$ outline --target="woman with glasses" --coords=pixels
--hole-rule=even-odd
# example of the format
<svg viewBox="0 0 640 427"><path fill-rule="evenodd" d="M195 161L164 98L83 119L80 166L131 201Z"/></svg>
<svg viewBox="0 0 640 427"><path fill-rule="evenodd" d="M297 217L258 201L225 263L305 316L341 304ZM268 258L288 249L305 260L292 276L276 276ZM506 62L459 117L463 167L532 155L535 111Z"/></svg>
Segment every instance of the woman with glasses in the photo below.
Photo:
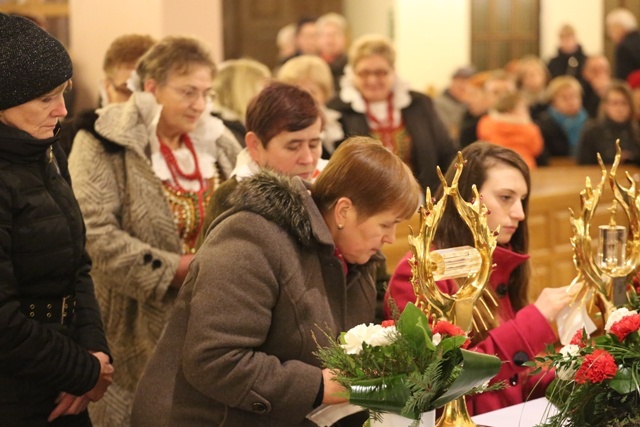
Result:
<svg viewBox="0 0 640 427"><path fill-rule="evenodd" d="M371 136L379 140L401 158L408 165L423 188L429 187L434 190L439 184L435 166L446 167L455 156L455 148L448 134L448 130L437 115L431 99L424 95L410 90L408 84L399 79L395 71L395 48L386 38L376 35L366 35L356 40L351 47L349 54L349 63L340 84L341 88L338 97L329 102L328 107L341 113L340 120L345 136L362 135Z"/></svg>
<svg viewBox="0 0 640 427"><path fill-rule="evenodd" d="M106 331L119 372L114 377L113 387L100 404L89 408L97 426L128 426L133 393L144 368L155 348L193 256L195 240L201 228L203 217L213 192L229 176L241 147L220 120L210 115L210 94L215 67L207 48L196 39L185 37L166 37L148 51L139 61L137 67L136 91L126 103L114 104L101 110L92 130L78 132L70 158L70 167L75 191L87 225L87 247L93 260L96 291L102 308Z"/></svg>
<svg viewBox="0 0 640 427"><path fill-rule="evenodd" d="M88 427L92 425L86 409L89 402L99 400L111 382L113 369L90 274L91 264L85 248L85 233L81 213L70 185L66 159L57 137L59 122L67 113L64 96L71 89L72 65L69 55L60 42L29 20L0 13L0 173L0 425L28 427L51 426Z"/></svg>

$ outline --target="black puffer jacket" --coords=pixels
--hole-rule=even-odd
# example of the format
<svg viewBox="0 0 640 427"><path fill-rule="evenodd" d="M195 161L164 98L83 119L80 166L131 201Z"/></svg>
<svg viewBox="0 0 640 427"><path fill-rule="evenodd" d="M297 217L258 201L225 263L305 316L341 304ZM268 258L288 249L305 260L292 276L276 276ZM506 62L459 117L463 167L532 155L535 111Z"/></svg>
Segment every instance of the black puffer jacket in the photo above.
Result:
<svg viewBox="0 0 640 427"><path fill-rule="evenodd" d="M84 225L80 211L68 181L66 159L55 139L37 140L23 132L0 123L0 425L46 425L46 418L54 406L54 398L62 391L80 396L95 387L100 371L99 361L88 350L109 353L89 272L91 264L84 248ZM49 320L40 308L41 303L60 301L66 296L74 296L76 301L75 316L66 318L63 325L57 311ZM38 304L35 315L30 315L32 303Z"/></svg>

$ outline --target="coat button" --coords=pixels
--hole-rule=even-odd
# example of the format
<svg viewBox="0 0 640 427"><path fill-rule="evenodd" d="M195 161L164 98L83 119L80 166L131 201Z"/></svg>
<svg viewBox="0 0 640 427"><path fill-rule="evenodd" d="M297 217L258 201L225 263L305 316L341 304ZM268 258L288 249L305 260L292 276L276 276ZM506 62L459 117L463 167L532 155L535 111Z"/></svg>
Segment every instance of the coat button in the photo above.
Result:
<svg viewBox="0 0 640 427"><path fill-rule="evenodd" d="M514 363L518 366L522 366L523 364L529 360L529 356L523 351L518 351L513 355L513 359Z"/></svg>
<svg viewBox="0 0 640 427"><path fill-rule="evenodd" d="M518 374L515 374L514 376L509 379L509 384L512 386L516 386L518 383Z"/></svg>
<svg viewBox="0 0 640 427"><path fill-rule="evenodd" d="M499 297L502 298L506 296L508 292L506 284L502 283L500 283L496 288L496 292Z"/></svg>
<svg viewBox="0 0 640 427"><path fill-rule="evenodd" d="M265 413L267 410L267 408L265 404L259 402L255 402L252 406L252 410L257 413Z"/></svg>

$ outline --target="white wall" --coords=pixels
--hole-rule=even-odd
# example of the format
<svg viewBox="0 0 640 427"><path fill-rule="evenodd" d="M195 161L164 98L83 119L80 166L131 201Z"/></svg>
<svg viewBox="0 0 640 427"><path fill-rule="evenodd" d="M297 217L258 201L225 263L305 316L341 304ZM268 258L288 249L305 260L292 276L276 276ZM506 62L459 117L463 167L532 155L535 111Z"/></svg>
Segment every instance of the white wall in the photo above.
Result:
<svg viewBox="0 0 640 427"><path fill-rule="evenodd" d="M351 38L354 39L362 35L371 33L384 35L390 38L394 38L394 10L395 0L343 0L343 13L350 25Z"/></svg>
<svg viewBox="0 0 640 427"><path fill-rule="evenodd" d="M540 23L540 56L546 60L556 55L558 43L558 31L563 24L570 24L575 28L577 37L586 55L603 53L604 47L604 5L602 0L541 0Z"/></svg>
<svg viewBox="0 0 640 427"><path fill-rule="evenodd" d="M396 0L396 37L395 41L398 52L397 67L399 75L408 80L414 89L421 91L440 90L447 86L450 76L455 69L470 63L470 0Z"/></svg>
<svg viewBox="0 0 640 427"><path fill-rule="evenodd" d="M212 48L215 60L220 61L223 56L222 47L222 0L191 0L187 3L173 0L146 0L142 1L120 0L69 0L70 14L70 38L74 63L74 85L77 89L76 110L95 107L98 94L98 84L103 77L102 68L103 57L110 43L118 36L129 33L148 34L158 39L170 34L188 34L202 38Z"/></svg>

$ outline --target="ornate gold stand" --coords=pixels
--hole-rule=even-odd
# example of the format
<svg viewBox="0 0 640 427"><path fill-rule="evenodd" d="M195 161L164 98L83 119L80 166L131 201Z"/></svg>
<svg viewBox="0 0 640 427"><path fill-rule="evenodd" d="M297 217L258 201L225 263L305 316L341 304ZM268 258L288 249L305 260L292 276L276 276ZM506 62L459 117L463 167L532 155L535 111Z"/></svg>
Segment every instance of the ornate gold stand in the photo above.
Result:
<svg viewBox="0 0 640 427"><path fill-rule="evenodd" d="M602 172L602 177L597 186L593 188L587 176L584 190L580 193L581 209L576 216L571 210L571 223L573 234L571 241L574 251L574 263L578 272L576 278L572 281L572 286L580 286L580 291L575 294L581 298L580 304L596 304L601 310L604 323L615 308L613 301L613 286L614 280L625 277L634 271L640 263L640 197L636 192L636 183L630 175L625 173L630 186L626 188L618 183L616 177L617 170L620 163L621 152L618 141L616 141L617 153L613 164L608 174L599 154L598 159ZM607 177L614 196L613 206L609 209L612 213L610 223L610 228L615 226L616 205L620 206L625 214L629 224L629 231L627 239L623 265L613 268L607 268L594 260L590 230L591 221L597 210L599 200L604 188Z"/></svg>
<svg viewBox="0 0 640 427"><path fill-rule="evenodd" d="M432 201L430 190L427 189L425 206L420 208L420 231L415 237L412 232L409 240L413 255L411 262L412 272L412 284L417 297L416 305L428 316L445 319L457 325L468 333L473 325L473 313L476 302L483 292L492 270L492 254L497 242L497 231L490 230L487 224L487 209L481 202L477 189L473 187L474 203L466 202L458 192L458 181L464 166L462 155L458 153L457 169L452 184L448 185L439 168L437 172L444 189L443 196L435 205ZM478 270L468 275L456 293L452 296L439 290L434 277L435 263L431 261L430 253L438 224L444 212L449 196L454 201L457 211L470 229L474 239L474 246L480 255L482 261ZM439 427L466 427L475 426L468 413L464 396L445 405L443 414L436 424Z"/></svg>

